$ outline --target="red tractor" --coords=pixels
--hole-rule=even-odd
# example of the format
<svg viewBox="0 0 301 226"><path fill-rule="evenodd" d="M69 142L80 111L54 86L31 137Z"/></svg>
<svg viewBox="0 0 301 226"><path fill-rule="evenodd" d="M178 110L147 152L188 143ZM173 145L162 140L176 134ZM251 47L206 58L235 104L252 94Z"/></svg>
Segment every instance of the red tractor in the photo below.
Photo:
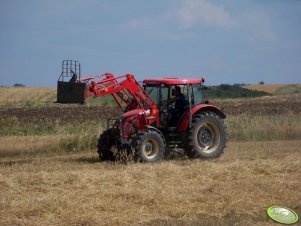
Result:
<svg viewBox="0 0 301 226"><path fill-rule="evenodd" d="M101 160L115 160L118 152L122 152L133 153L135 161L140 162L155 162L160 160L169 155L173 151L177 152L182 151L190 158L201 158L206 159L219 157L223 152L226 145L227 137L226 129L224 123L225 115L220 108L211 104L203 99L204 78L200 79L173 78L151 79L145 79L142 85L137 81L133 75L127 74L120 76L115 76L109 73L92 76L85 78L80 78L80 65L78 61L73 61L68 60L63 61L62 72L58 82L57 102L62 103L84 103L86 98L92 96L97 96L112 95L117 104L124 112L118 119L115 119L111 126L100 135L98 142L98 153Z"/></svg>

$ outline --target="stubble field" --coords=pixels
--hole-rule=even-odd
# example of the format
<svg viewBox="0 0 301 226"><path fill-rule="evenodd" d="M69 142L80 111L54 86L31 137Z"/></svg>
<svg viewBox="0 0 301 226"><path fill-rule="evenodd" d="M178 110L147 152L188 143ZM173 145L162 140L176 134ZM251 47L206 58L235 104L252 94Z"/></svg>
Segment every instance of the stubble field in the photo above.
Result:
<svg viewBox="0 0 301 226"><path fill-rule="evenodd" d="M39 90L44 97L43 101L25 102L23 96L9 102L0 99L0 225L236 225L275 225L267 216L266 209L273 205L282 205L290 207L300 214L301 210L301 94L251 99L213 101L223 107L228 115L226 122L229 133L229 142L222 158L207 161L199 160L189 160L185 156L152 164L121 163L99 162L95 148L98 136L105 127L107 117L116 118L120 113L115 107L89 106L62 106L47 103L55 96L51 92L46 94Z"/></svg>

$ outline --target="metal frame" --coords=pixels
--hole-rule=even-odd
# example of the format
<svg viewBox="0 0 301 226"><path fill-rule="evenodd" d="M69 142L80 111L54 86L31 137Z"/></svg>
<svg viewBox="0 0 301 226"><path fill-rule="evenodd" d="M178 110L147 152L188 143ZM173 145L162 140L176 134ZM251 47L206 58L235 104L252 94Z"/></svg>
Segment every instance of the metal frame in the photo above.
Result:
<svg viewBox="0 0 301 226"><path fill-rule="evenodd" d="M80 80L81 74L81 66L79 61L73 60L63 60L62 63L62 71L60 76L59 77L58 81L68 82L67 81L68 81L73 77L74 73L77 75L77 80ZM68 80L66 81L64 80Z"/></svg>

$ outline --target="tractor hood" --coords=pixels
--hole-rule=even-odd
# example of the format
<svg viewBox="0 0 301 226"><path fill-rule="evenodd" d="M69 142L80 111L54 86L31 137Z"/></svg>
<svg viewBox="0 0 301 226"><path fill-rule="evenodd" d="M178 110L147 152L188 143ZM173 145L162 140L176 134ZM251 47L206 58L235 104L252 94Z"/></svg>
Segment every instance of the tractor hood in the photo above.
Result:
<svg viewBox="0 0 301 226"><path fill-rule="evenodd" d="M136 110L132 110L127 112L122 115L122 118L126 118L136 115L143 115L144 113L148 116L150 114L150 110L144 110L144 111L141 109L134 109Z"/></svg>
<svg viewBox="0 0 301 226"><path fill-rule="evenodd" d="M136 136L137 132L142 130L144 127L146 123L146 119L145 115L150 115L150 110L135 109L127 112L122 115L115 123L116 128L119 128L123 138L131 138L135 136Z"/></svg>

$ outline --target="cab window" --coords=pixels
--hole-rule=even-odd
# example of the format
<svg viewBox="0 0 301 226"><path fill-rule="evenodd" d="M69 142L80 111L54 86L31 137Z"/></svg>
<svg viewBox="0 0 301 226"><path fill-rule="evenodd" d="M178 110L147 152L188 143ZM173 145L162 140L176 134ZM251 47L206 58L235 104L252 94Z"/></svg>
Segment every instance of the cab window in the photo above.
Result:
<svg viewBox="0 0 301 226"><path fill-rule="evenodd" d="M192 86L193 92L192 105L195 106L200 104L204 102L202 91L201 85L199 84L193 84Z"/></svg>

